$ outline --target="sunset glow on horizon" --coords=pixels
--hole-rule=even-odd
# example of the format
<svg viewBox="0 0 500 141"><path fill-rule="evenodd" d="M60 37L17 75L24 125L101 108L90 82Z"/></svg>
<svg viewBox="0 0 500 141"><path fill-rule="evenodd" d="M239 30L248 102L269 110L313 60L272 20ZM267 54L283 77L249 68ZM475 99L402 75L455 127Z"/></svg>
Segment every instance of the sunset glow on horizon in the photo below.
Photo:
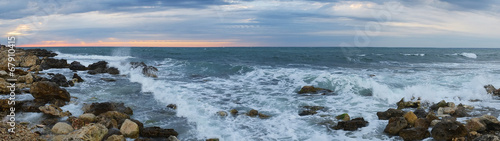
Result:
<svg viewBox="0 0 500 141"><path fill-rule="evenodd" d="M141 41L104 41L92 42L86 43L88 42L72 43L68 43L64 41L43 41L38 43L32 44L28 44L20 45L17 47L223 47L238 46L232 42L220 42L222 41L217 42L213 41L214 42L206 41L181 41L159 40L143 40Z"/></svg>

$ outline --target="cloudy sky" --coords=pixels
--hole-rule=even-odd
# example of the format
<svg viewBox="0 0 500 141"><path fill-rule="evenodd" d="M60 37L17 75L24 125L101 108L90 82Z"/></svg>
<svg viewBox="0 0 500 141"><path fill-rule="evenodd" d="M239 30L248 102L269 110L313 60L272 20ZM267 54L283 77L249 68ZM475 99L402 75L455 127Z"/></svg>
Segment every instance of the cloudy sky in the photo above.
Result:
<svg viewBox="0 0 500 141"><path fill-rule="evenodd" d="M352 1L334 0L15 0L0 0L0 33L2 37L0 43L5 44L7 36L17 36L18 40L17 45L26 47L35 46L120 46L187 47L277 46L330 47L342 46L365 47L500 47L500 1L496 0L374 0L368 1L356 0Z"/></svg>

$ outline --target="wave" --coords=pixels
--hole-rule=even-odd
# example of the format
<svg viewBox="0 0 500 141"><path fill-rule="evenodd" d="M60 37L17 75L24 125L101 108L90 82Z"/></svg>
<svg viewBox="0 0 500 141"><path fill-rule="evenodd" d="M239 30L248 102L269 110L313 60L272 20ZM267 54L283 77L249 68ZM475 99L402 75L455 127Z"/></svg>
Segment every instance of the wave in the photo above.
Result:
<svg viewBox="0 0 500 141"><path fill-rule="evenodd" d="M118 62L129 59L135 58L136 57L128 56L115 56L97 55L92 55L74 54L68 54L55 51L58 55L53 58L60 59L66 59L70 62L67 63L71 63L71 61L78 61L82 64L84 65L88 65L96 62L101 60L108 61Z"/></svg>
<svg viewBox="0 0 500 141"><path fill-rule="evenodd" d="M465 52L461 53L455 53L450 55L461 56L469 58L476 59L477 59L477 55L474 53L470 53Z"/></svg>
<svg viewBox="0 0 500 141"><path fill-rule="evenodd" d="M425 54L402 54L405 56L425 56Z"/></svg>

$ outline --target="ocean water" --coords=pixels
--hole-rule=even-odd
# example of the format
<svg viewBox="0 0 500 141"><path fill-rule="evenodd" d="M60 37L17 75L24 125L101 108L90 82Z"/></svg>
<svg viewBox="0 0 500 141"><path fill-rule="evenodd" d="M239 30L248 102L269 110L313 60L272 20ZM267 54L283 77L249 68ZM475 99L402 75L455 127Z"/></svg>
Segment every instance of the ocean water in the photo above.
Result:
<svg viewBox="0 0 500 141"><path fill-rule="evenodd" d="M71 104L62 108L77 116L83 113L80 109L84 103L111 101L123 102L134 110L133 118L140 120L147 126L158 126L164 128L173 128L180 133L178 138L182 140L203 140L209 138L219 138L225 141L245 140L254 141L303 141L360 140L403 140L399 137L387 135L383 133L387 120L378 120L376 112L398 107L394 104L402 98L409 100L413 97L421 97L422 101L431 103L443 100L475 106L476 115L489 114L498 117L497 109L500 105L498 99L486 94L483 86L490 83L500 88L500 49L443 49L421 48L108 48L86 47L69 47L65 48L45 48L59 53L55 58L65 58L69 62L78 61L86 65L102 60L110 62L110 66L118 67L122 75L117 76L106 74L90 75L83 71L77 72L86 82L80 83L73 87L67 88L71 95L77 97ZM335 120L335 116L347 112L352 118L362 117L369 122L369 126L353 131L331 130L321 123ZM130 69L129 61L142 61L159 69L159 78L144 77L140 70ZM244 115L236 116L220 117L216 115L217 111L228 111L236 108L242 113L255 109L272 117L268 119L252 118ZM301 87L311 85L334 90L336 95L322 95L304 96L296 93ZM298 116L302 106L323 106L328 109L311 116ZM42 73L61 73L70 78L73 73L68 69L49 69ZM104 82L99 78L115 78L117 82ZM178 109L174 110L167 108L167 104L176 104ZM39 115L35 114L24 117L34 119ZM481 100L481 102L473 102L469 100Z"/></svg>

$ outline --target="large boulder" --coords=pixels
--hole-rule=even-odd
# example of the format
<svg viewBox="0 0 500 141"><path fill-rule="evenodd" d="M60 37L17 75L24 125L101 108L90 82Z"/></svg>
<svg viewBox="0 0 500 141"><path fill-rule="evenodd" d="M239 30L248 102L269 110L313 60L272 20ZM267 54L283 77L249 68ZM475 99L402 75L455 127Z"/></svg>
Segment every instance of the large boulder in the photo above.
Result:
<svg viewBox="0 0 500 141"><path fill-rule="evenodd" d="M417 118L419 119L415 120L414 127L418 127L427 129L430 125L430 123L431 121L426 120L428 119L422 118Z"/></svg>
<svg viewBox="0 0 500 141"><path fill-rule="evenodd" d="M393 117L404 117L402 116L406 113L404 111L397 109L393 109L391 108L384 112L377 112L378 119L381 120L387 120Z"/></svg>
<svg viewBox="0 0 500 141"><path fill-rule="evenodd" d="M95 63L89 65L87 69L90 71L86 72L93 75L95 74L102 73L116 74L119 74L119 70L118 69L114 67L109 67L108 69L108 62L104 61L99 61Z"/></svg>
<svg viewBox="0 0 500 141"><path fill-rule="evenodd" d="M320 94L325 95L333 92L332 90L321 88L317 88L313 86L303 86L299 92L297 93L300 94Z"/></svg>
<svg viewBox="0 0 500 141"><path fill-rule="evenodd" d="M404 115L403 116L408 123L408 125L413 126L414 126L415 121L417 120L417 116L411 111L408 112Z"/></svg>
<svg viewBox="0 0 500 141"><path fill-rule="evenodd" d="M45 49L27 49L26 52L37 56L40 57L54 57L58 55L58 54L51 51L49 51Z"/></svg>
<svg viewBox="0 0 500 141"><path fill-rule="evenodd" d="M486 125L482 122L480 118L473 118L471 119L466 121L466 123L465 127L470 131L474 131L481 132L486 130L487 129Z"/></svg>
<svg viewBox="0 0 500 141"><path fill-rule="evenodd" d="M69 69L72 70L86 70L87 68L83 65L79 63L81 62L75 61L74 61L69 65Z"/></svg>
<svg viewBox="0 0 500 141"><path fill-rule="evenodd" d="M60 86L65 87L69 87L69 85L68 81L64 75L58 73L58 74L53 75L53 77L49 80L52 82L54 82Z"/></svg>
<svg viewBox="0 0 500 141"><path fill-rule="evenodd" d="M426 117L428 113L422 108L417 108L413 113L419 118L426 118Z"/></svg>
<svg viewBox="0 0 500 141"><path fill-rule="evenodd" d="M131 68L135 69L138 68L142 69L143 76L144 75L148 77L151 77L156 78L157 76L158 70L157 68L152 66L148 66L143 62L130 62Z"/></svg>
<svg viewBox="0 0 500 141"><path fill-rule="evenodd" d="M88 68L89 70L104 69L104 70L108 68L107 67L108 62L104 61L99 61L95 63L89 65Z"/></svg>
<svg viewBox="0 0 500 141"><path fill-rule="evenodd" d="M339 122L336 126L332 127L333 129L337 130L342 129L348 131L354 131L358 129L359 128L366 127L368 124L369 123L362 118L356 118L349 121L343 121Z"/></svg>
<svg viewBox="0 0 500 141"><path fill-rule="evenodd" d="M106 134L107 134L108 130L106 127L100 124L94 124L92 123L88 125L83 127L80 129L73 132L72 132L65 137L64 136L64 140L86 141L101 141Z"/></svg>
<svg viewBox="0 0 500 141"><path fill-rule="evenodd" d="M486 124L487 130L498 131L500 130L500 123L496 117L489 115L484 115L480 117L479 118L479 119L485 126Z"/></svg>
<svg viewBox="0 0 500 141"><path fill-rule="evenodd" d="M454 138L458 138L466 136L468 132L465 126L459 122L456 121L444 120L435 125L432 130L431 132L432 136L435 140L451 140Z"/></svg>
<svg viewBox="0 0 500 141"><path fill-rule="evenodd" d="M400 131L408 126L408 122L406 121L404 117L393 117L391 118L390 118L388 123L384 131L385 132L391 135L398 135L398 134Z"/></svg>
<svg viewBox="0 0 500 141"><path fill-rule="evenodd" d="M124 103L106 102L102 102L104 103L99 103L85 104L83 108L84 113L92 113L95 115L99 115L108 111L117 111L128 114L129 115L133 115L133 112L131 108L129 107L124 106Z"/></svg>
<svg viewBox="0 0 500 141"><path fill-rule="evenodd" d="M399 132L399 136L403 138L405 141L412 140L421 140L431 136L427 128L423 128L415 127L417 128L412 128L404 129Z"/></svg>
<svg viewBox="0 0 500 141"><path fill-rule="evenodd" d="M66 68L70 66L67 64L67 60L63 59L46 58L45 58L41 61L41 65L42 69L57 68Z"/></svg>
<svg viewBox="0 0 500 141"><path fill-rule="evenodd" d="M69 116L72 114L69 111L63 112L64 111L60 108L56 106L51 104L52 105L47 105L39 107L39 110L44 113L52 116L61 117Z"/></svg>
<svg viewBox="0 0 500 141"><path fill-rule="evenodd" d="M74 130L72 126L68 124L63 122L58 122L60 123L57 123L53 126L51 130L53 133L60 134L67 134L73 131Z"/></svg>
<svg viewBox="0 0 500 141"><path fill-rule="evenodd" d="M39 62L39 57L38 57L34 55L28 55L23 57L22 58L20 63L20 67L31 67L37 65L37 62Z"/></svg>
<svg viewBox="0 0 500 141"><path fill-rule="evenodd" d="M118 69L114 67L109 67L106 71L107 73L112 74L119 74L120 73Z"/></svg>
<svg viewBox="0 0 500 141"><path fill-rule="evenodd" d="M143 137L150 137L155 138L159 137L166 138L170 136L178 136L178 133L173 129L163 129L159 127L147 127L143 129L140 136Z"/></svg>
<svg viewBox="0 0 500 141"><path fill-rule="evenodd" d="M96 120L96 116L94 114L90 113L85 113L87 114L83 114L78 117L78 118L86 123L91 123L95 121Z"/></svg>
<svg viewBox="0 0 500 141"><path fill-rule="evenodd" d="M126 137L132 138L136 138L138 137L140 132L139 127L136 123L128 119L126 119L122 125L120 129L120 132Z"/></svg>
<svg viewBox="0 0 500 141"><path fill-rule="evenodd" d="M320 106L305 106L301 107L305 110L303 110L298 114L301 116L312 115L316 114L318 110L322 110L326 107Z"/></svg>
<svg viewBox="0 0 500 141"><path fill-rule="evenodd" d="M35 99L38 100L46 101L61 100L67 102L69 102L71 97L70 96L70 95L66 90L59 87L59 85L53 82L45 81L41 81L39 82L35 82L31 85L30 90L30 92Z"/></svg>

